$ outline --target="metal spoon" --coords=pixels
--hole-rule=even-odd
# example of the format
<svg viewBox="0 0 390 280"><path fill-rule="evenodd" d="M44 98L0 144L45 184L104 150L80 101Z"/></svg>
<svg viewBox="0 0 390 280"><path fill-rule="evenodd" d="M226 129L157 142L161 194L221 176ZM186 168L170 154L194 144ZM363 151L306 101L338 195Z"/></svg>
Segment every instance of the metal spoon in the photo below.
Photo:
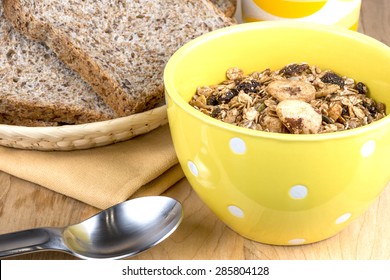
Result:
<svg viewBox="0 0 390 280"><path fill-rule="evenodd" d="M159 196L149 196L126 201L105 210L80 223L61 228L48 227L44 228L37 228L0 235L0 258L18 255L38 251L62 251L82 259L119 259L135 255L159 243L175 231L182 219L183 210L181 204L173 198Z"/></svg>

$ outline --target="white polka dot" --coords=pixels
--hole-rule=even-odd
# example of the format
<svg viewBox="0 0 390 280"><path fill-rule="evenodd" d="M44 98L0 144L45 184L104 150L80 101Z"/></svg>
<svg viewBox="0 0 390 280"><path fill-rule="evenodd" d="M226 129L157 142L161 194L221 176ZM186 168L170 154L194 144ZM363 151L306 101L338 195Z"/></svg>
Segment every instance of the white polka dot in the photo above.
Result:
<svg viewBox="0 0 390 280"><path fill-rule="evenodd" d="M236 206L232 205L231 205L227 207L229 208L228 209L231 214L239 218L243 218L244 217L244 213L242 209Z"/></svg>
<svg viewBox="0 0 390 280"><path fill-rule="evenodd" d="M192 161L188 161L188 167L192 174L197 177L199 174L198 170L196 166Z"/></svg>
<svg viewBox="0 0 390 280"><path fill-rule="evenodd" d="M230 141L230 147L233 152L237 154L244 154L246 151L246 145L244 141L242 139L238 138L232 138Z"/></svg>
<svg viewBox="0 0 390 280"><path fill-rule="evenodd" d="M363 145L360 151L361 154L363 158L366 158L370 156L374 153L376 146L376 142L373 140L369 140Z"/></svg>
<svg viewBox="0 0 390 280"><path fill-rule="evenodd" d="M294 185L289 191L290 196L294 199L303 199L307 196L308 192L307 187L306 187L302 185Z"/></svg>
<svg viewBox="0 0 390 280"><path fill-rule="evenodd" d="M336 224L340 224L346 222L352 215L351 213L347 213L340 216L340 217L336 219Z"/></svg>
<svg viewBox="0 0 390 280"><path fill-rule="evenodd" d="M293 239L288 241L289 244L294 245L299 245L305 243L306 240L301 238L296 238L298 239Z"/></svg>

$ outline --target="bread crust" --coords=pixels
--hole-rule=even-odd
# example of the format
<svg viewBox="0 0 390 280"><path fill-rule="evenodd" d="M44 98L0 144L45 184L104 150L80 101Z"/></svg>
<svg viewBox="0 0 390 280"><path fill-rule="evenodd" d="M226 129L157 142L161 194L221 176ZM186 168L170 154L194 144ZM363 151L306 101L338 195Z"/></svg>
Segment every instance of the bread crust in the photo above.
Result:
<svg viewBox="0 0 390 280"><path fill-rule="evenodd" d="M213 30L234 24L235 21L227 17L221 12L208 0L166 1L121 1L130 8L131 13L124 9L122 14L109 16L109 18L124 18L118 23L121 29L116 30L114 25L110 25L113 20L103 20L104 11L95 10L98 21L96 30L83 29L79 23L82 19L77 17L71 7L61 2L64 6L64 13L78 19L63 23L59 17L54 20L38 12L29 6L23 6L22 0L3 0L5 14L17 29L30 38L44 42L50 48L72 69L80 74L112 109L120 116L125 116L150 109L164 100L163 69L171 54L190 39ZM123 44L127 47L120 48L120 44L116 41L112 42L111 48L101 48L106 35L100 28L100 21L107 25L107 32L113 32L120 37L127 31ZM168 19L160 13L162 8L173 13L178 17L181 10L197 9L200 13L192 12L180 17L180 22L176 23L174 16ZM137 15L137 8L146 10L145 5L151 9L143 14ZM191 26L191 21L195 19L200 26ZM73 29L80 33L75 37L70 34ZM187 30L181 32L177 31L178 26ZM144 24L144 29L138 29L138 24ZM94 39L97 41L95 50L92 43ZM106 0L103 5L107 2L107 10L111 0ZM114 59L120 56L124 59L120 61ZM133 35L129 31L137 29L141 31L134 31ZM143 19L139 17L148 17L148 21ZM91 1L96 8L97 2ZM98 49L102 54L96 54ZM165 36L161 37L163 31ZM115 53L110 57L111 52Z"/></svg>
<svg viewBox="0 0 390 280"><path fill-rule="evenodd" d="M235 14L237 7L237 0L209 0L219 9L228 17L233 17Z"/></svg>
<svg viewBox="0 0 390 280"><path fill-rule="evenodd" d="M0 113L0 122L1 124L12 125L20 126L35 127L45 127L58 126L59 124L58 122L42 120L37 120L19 117L12 116L7 114L4 114Z"/></svg>

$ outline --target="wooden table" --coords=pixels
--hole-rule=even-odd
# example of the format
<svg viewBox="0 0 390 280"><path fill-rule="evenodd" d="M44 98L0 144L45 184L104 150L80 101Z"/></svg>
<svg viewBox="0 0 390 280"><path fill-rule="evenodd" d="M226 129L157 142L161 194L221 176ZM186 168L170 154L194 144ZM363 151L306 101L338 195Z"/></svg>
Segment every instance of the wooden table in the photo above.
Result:
<svg viewBox="0 0 390 280"><path fill-rule="evenodd" d="M304 260L309 259L379 259L386 260L390 259L390 186L386 188L379 198L366 213L337 235L324 241L308 245L290 247L265 245L245 239L228 228L204 205L192 190L185 178L164 194L173 197L182 202L185 210L185 216L181 225L169 238L155 247L133 258L134 259L187 259L263 259L267 260L288 259ZM0 234L33 227L50 226L63 226L76 223L96 213L97 209L73 199L51 191L42 187L15 177L0 171ZM362 0L360 31L390 45L390 0ZM16 257L12 259L74 259L67 254L56 252L42 252Z"/></svg>

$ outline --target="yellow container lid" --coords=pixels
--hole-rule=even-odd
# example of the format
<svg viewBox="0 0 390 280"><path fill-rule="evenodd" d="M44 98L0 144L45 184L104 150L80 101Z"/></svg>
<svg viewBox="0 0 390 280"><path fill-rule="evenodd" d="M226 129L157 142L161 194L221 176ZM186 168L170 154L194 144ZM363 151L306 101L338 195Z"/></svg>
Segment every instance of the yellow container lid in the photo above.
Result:
<svg viewBox="0 0 390 280"><path fill-rule="evenodd" d="M269 20L279 20L290 19L306 22L318 23L322 24L333 25L356 30L360 13L361 0L242 0L242 18L244 22L262 21Z"/></svg>

